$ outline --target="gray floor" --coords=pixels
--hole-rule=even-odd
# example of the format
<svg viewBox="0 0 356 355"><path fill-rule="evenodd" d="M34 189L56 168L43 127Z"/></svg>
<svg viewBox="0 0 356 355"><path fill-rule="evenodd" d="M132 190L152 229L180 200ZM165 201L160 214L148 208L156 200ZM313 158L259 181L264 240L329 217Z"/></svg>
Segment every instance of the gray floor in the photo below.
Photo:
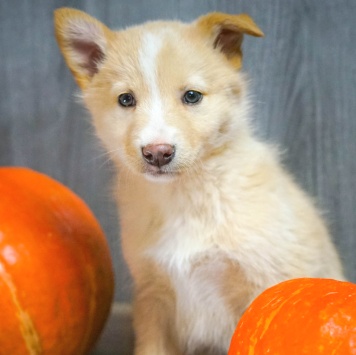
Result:
<svg viewBox="0 0 356 355"><path fill-rule="evenodd" d="M133 343L134 341L131 323L132 321L130 312L130 308L126 305L115 304L112 309L110 317L102 334L94 350L89 355L132 355L133 349Z"/></svg>

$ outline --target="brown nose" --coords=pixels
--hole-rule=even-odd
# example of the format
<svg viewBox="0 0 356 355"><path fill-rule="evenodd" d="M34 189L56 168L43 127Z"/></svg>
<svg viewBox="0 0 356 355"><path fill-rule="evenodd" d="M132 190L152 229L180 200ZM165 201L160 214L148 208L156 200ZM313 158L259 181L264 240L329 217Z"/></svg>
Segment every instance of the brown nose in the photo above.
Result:
<svg viewBox="0 0 356 355"><path fill-rule="evenodd" d="M175 150L174 146L167 144L150 144L142 148L142 154L144 159L148 164L159 167L169 164L172 160L174 158Z"/></svg>

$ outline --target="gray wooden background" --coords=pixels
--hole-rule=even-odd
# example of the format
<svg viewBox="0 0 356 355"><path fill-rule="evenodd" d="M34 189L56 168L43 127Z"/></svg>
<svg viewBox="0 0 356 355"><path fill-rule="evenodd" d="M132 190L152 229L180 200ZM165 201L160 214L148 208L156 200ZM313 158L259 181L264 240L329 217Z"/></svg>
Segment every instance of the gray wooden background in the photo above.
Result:
<svg viewBox="0 0 356 355"><path fill-rule="evenodd" d="M281 144L285 149L285 164L296 176L298 180L316 199L328 218L331 230L342 256L348 277L356 281L356 47L356 0L142 0L80 1L0 0L0 165L12 165L27 166L46 173L68 185L88 203L102 224L110 244L117 277L116 299L122 301L130 300L130 279L121 257L115 206L111 199L110 184L113 170L107 157L96 142L87 114L75 100L76 86L58 51L53 35L52 12L56 7L69 6L87 11L112 27L123 27L150 19L173 18L189 21L204 13L215 10L233 13L249 12L267 35L264 39L247 38L245 42L245 70L251 79L251 89L255 102L256 125L261 136Z"/></svg>

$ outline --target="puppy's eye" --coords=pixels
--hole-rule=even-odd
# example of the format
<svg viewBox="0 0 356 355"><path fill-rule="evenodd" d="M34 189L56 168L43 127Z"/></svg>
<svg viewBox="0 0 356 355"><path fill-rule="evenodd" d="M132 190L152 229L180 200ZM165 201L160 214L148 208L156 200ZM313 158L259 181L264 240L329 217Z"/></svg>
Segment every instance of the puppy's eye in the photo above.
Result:
<svg viewBox="0 0 356 355"><path fill-rule="evenodd" d="M118 102L121 106L126 107L131 107L136 105L136 101L134 97L131 93L124 93L118 96Z"/></svg>
<svg viewBox="0 0 356 355"><path fill-rule="evenodd" d="M184 104L195 104L199 103L202 99L203 97L202 93L199 92L194 90L190 90L184 93L182 100Z"/></svg>

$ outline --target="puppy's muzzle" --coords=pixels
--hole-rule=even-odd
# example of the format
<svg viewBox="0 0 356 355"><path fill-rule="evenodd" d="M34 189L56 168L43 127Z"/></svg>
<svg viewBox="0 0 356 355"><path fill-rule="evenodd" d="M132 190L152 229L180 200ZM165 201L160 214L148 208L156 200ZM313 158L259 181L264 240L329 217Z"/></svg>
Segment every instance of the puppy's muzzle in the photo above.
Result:
<svg viewBox="0 0 356 355"><path fill-rule="evenodd" d="M171 145L167 144L150 144L142 148L142 155L144 160L149 164L156 167L160 168L165 165L169 164L173 159L175 155L175 147Z"/></svg>

